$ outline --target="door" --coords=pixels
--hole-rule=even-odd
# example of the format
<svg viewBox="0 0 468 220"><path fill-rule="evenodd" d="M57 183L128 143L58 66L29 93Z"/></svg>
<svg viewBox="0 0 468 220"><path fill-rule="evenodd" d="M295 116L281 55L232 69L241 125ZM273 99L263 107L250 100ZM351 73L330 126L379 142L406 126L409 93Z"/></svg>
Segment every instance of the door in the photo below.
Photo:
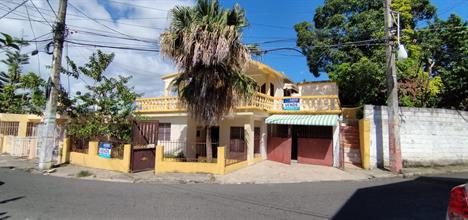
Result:
<svg viewBox="0 0 468 220"><path fill-rule="evenodd" d="M296 126L297 146L297 157L298 163L302 163L309 164L331 166L333 165L333 149L332 145L333 139L333 128L330 126Z"/></svg>
<svg viewBox="0 0 468 220"><path fill-rule="evenodd" d="M333 166L333 156L332 139L324 138L298 138L298 163L301 163L318 165Z"/></svg>
<svg viewBox="0 0 468 220"><path fill-rule="evenodd" d="M155 165L155 146L158 141L158 135L159 121L155 120L150 121L134 121L132 129L132 140L131 165L130 163L131 171L134 172L154 169Z"/></svg>
<svg viewBox="0 0 468 220"><path fill-rule="evenodd" d="M292 143L291 132L291 126L285 125L269 125L268 128L267 151L267 159L269 160L276 161L281 163L290 164L291 162L291 147Z"/></svg>
<svg viewBox="0 0 468 220"><path fill-rule="evenodd" d="M291 150L292 138L272 137L268 137L267 155L267 159L270 160L282 163L289 164L291 163Z"/></svg>

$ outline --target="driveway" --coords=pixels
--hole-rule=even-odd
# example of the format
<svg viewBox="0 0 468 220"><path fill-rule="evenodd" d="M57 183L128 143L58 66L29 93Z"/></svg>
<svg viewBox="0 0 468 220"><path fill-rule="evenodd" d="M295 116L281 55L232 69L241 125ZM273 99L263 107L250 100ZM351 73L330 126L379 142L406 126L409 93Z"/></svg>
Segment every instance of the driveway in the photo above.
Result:
<svg viewBox="0 0 468 220"><path fill-rule="evenodd" d="M365 171L359 168L353 168L345 169L345 171L332 167L313 165L301 164L293 163L290 165L267 160L236 171L225 175L217 175L215 180L219 183L235 184L240 183L292 183L307 182L326 181L349 180L362 180L369 179L372 174L391 175L390 173L378 170L370 171Z"/></svg>

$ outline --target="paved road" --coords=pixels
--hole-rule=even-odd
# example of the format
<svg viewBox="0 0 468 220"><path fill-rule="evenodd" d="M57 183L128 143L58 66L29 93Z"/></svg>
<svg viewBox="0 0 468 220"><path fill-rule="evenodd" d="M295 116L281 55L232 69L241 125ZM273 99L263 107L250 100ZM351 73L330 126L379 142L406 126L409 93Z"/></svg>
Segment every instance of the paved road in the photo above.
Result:
<svg viewBox="0 0 468 220"><path fill-rule="evenodd" d="M452 174L443 176L408 179L393 178L368 181L322 182L314 183L256 185L211 185L205 184L171 185L132 184L69 179L31 174L16 170L0 169L0 219L172 219L371 219L444 219L449 189L468 180L468 173Z"/></svg>

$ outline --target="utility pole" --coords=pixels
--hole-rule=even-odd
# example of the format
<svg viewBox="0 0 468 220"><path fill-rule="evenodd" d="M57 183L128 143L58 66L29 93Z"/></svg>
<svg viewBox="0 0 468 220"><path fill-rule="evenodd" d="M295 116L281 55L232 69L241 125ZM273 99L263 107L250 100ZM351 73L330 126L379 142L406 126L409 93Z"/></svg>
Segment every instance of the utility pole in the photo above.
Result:
<svg viewBox="0 0 468 220"><path fill-rule="evenodd" d="M59 0L59 9L54 30L54 47L52 65L52 69L50 77L51 86L44 116L44 126L41 131L39 150L40 148L39 157L39 169L43 170L52 168L52 154L54 149L56 133L56 118L58 95L58 91L60 84L60 75L62 64L62 53L65 35L65 27L67 4L68 0Z"/></svg>
<svg viewBox="0 0 468 220"><path fill-rule="evenodd" d="M386 48L386 55L387 59L386 66L387 75L388 91L387 107L388 117L388 127L390 167L391 171L395 173L400 173L402 168L401 150L400 141L400 132L399 125L400 127L399 112L398 87L397 81L396 70L394 47L394 34L392 31L393 25L393 21L391 8L391 0L384 0L385 18L385 35L387 43Z"/></svg>

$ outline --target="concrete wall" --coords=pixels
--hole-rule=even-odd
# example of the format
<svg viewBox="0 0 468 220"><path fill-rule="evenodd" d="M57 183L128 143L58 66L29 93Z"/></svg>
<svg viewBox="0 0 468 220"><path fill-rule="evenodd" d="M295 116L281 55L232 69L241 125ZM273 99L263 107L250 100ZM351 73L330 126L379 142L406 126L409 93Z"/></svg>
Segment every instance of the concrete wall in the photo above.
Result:
<svg viewBox="0 0 468 220"><path fill-rule="evenodd" d="M305 96L327 95L338 95L338 87L336 83L334 82L329 81L331 82L326 81L328 82L307 82L298 84L299 91L300 95Z"/></svg>
<svg viewBox="0 0 468 220"><path fill-rule="evenodd" d="M400 108L400 115L401 125L400 129L401 147L403 163L406 167L411 166L442 165L468 163L468 112L443 109L413 108ZM378 106L366 105L364 109L364 118L370 121L370 167L383 166L388 166L389 157L388 150L388 135L387 114L386 107Z"/></svg>
<svg viewBox="0 0 468 220"><path fill-rule="evenodd" d="M101 169L117 171L122 172L129 172L130 168L131 146L129 145L124 145L124 155L123 159L103 158L98 156L98 142L89 142L89 146L88 153L84 153L72 152L67 155L63 156L67 161L68 157L71 164L75 164L81 166ZM64 141L68 144L65 144L63 152L69 153L69 141Z"/></svg>

